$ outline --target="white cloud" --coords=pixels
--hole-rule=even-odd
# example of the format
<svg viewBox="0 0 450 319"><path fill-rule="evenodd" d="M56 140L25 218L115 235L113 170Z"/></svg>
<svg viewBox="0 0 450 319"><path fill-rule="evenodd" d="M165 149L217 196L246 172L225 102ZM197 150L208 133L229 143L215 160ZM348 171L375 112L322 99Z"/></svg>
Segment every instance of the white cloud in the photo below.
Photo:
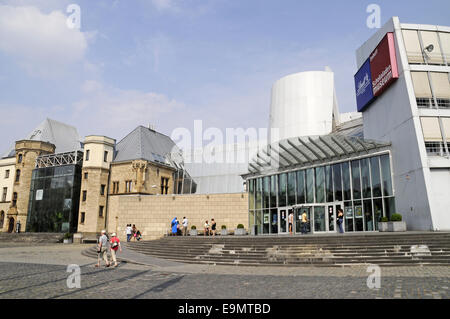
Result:
<svg viewBox="0 0 450 319"><path fill-rule="evenodd" d="M48 77L61 75L73 65L83 59L89 43L95 36L95 32L88 33L82 32L78 29L72 29L68 28L66 22L67 16L60 11L53 11L48 14L42 13L38 8L30 6L20 7L15 7L7 5L0 5L0 46L0 50L7 54L31 75Z"/></svg>
<svg viewBox="0 0 450 319"><path fill-rule="evenodd" d="M73 110L71 118L71 122L75 123L80 129L80 134L99 134L108 135L114 138L120 138L139 125L156 124L157 130L160 123L169 123L171 117L185 109L185 104L170 98L163 94L152 92L146 92L135 90L124 90L112 87L108 87L100 82L92 80L87 80L81 87L84 97L73 104Z"/></svg>

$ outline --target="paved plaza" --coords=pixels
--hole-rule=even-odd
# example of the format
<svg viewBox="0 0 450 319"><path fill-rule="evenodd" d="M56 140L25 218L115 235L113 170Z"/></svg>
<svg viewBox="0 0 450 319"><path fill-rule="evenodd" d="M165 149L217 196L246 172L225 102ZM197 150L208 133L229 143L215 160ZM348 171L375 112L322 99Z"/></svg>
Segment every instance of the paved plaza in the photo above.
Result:
<svg viewBox="0 0 450 319"><path fill-rule="evenodd" d="M141 264L123 262L116 268L94 268L96 260L82 255L82 251L91 246L85 245L66 245L58 244L36 245L12 244L0 244L0 298L99 298L100 294L107 292L110 298L133 299L147 298L154 299L207 299L211 298L224 299L247 298L267 299L340 298L398 299L413 298L436 299L449 299L450 267L435 266L429 267L389 267L381 269L381 288L368 289L367 282L369 274L366 266L337 268L331 267L254 267L189 265L148 258L125 249L123 255L139 259ZM66 272L69 264L80 265L80 288L68 288L68 278L73 272Z"/></svg>

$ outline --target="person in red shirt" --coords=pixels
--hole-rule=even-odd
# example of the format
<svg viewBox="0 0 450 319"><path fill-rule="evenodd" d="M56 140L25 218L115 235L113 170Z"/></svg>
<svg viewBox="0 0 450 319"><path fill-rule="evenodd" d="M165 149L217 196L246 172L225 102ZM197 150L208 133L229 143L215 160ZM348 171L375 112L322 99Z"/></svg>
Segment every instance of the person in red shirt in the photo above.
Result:
<svg viewBox="0 0 450 319"><path fill-rule="evenodd" d="M117 267L118 263L117 265L116 253L119 248L121 253L122 252L122 248L121 247L119 238L116 235L116 233L113 233L111 238L110 241L110 247L111 247L110 251L112 259L114 262L114 266L112 267Z"/></svg>

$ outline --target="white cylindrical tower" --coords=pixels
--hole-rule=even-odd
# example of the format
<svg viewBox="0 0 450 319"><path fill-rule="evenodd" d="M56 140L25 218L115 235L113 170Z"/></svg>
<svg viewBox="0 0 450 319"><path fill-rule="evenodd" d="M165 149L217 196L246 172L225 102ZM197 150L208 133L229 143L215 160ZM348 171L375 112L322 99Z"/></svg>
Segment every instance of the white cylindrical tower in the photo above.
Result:
<svg viewBox="0 0 450 319"><path fill-rule="evenodd" d="M327 71L309 71L289 75L282 78L275 83L272 88L272 94L269 124L269 133L268 140L272 143L288 138L302 136L326 135L332 131L333 119L333 112L337 112L334 97L334 76L333 72ZM278 129L278 134L274 134L273 129Z"/></svg>

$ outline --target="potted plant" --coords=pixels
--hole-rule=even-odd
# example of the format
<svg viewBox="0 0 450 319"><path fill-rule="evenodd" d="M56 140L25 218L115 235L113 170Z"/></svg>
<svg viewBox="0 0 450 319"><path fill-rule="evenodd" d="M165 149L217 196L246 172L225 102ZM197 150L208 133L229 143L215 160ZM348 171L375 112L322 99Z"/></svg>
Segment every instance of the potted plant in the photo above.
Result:
<svg viewBox="0 0 450 319"><path fill-rule="evenodd" d="M238 223L237 228L236 230L235 228L234 235L246 235L246 231L243 224L239 224Z"/></svg>
<svg viewBox="0 0 450 319"><path fill-rule="evenodd" d="M190 230L189 233L190 236L197 236L198 234L198 232L195 225L193 225Z"/></svg>
<svg viewBox="0 0 450 319"><path fill-rule="evenodd" d="M381 220L381 222L378 222L378 228L380 232L387 232L388 230L388 221L389 221L387 217L382 217Z"/></svg>
<svg viewBox="0 0 450 319"><path fill-rule="evenodd" d="M386 232L384 231L391 232L402 232L406 231L406 224L402 219L402 215L398 213L396 213L391 215L390 221L385 217L383 217L381 222L379 222L379 231L382 232Z"/></svg>
<svg viewBox="0 0 450 319"><path fill-rule="evenodd" d="M70 233L65 233L63 243L66 244L71 244L72 242L72 234Z"/></svg>
<svg viewBox="0 0 450 319"><path fill-rule="evenodd" d="M402 232L406 231L406 224L403 220L402 222L402 215L397 213L391 215L390 221L388 224L388 231L395 232Z"/></svg>
<svg viewBox="0 0 450 319"><path fill-rule="evenodd" d="M228 235L227 228L226 230L226 225L222 225L221 228L221 235L224 236Z"/></svg>

